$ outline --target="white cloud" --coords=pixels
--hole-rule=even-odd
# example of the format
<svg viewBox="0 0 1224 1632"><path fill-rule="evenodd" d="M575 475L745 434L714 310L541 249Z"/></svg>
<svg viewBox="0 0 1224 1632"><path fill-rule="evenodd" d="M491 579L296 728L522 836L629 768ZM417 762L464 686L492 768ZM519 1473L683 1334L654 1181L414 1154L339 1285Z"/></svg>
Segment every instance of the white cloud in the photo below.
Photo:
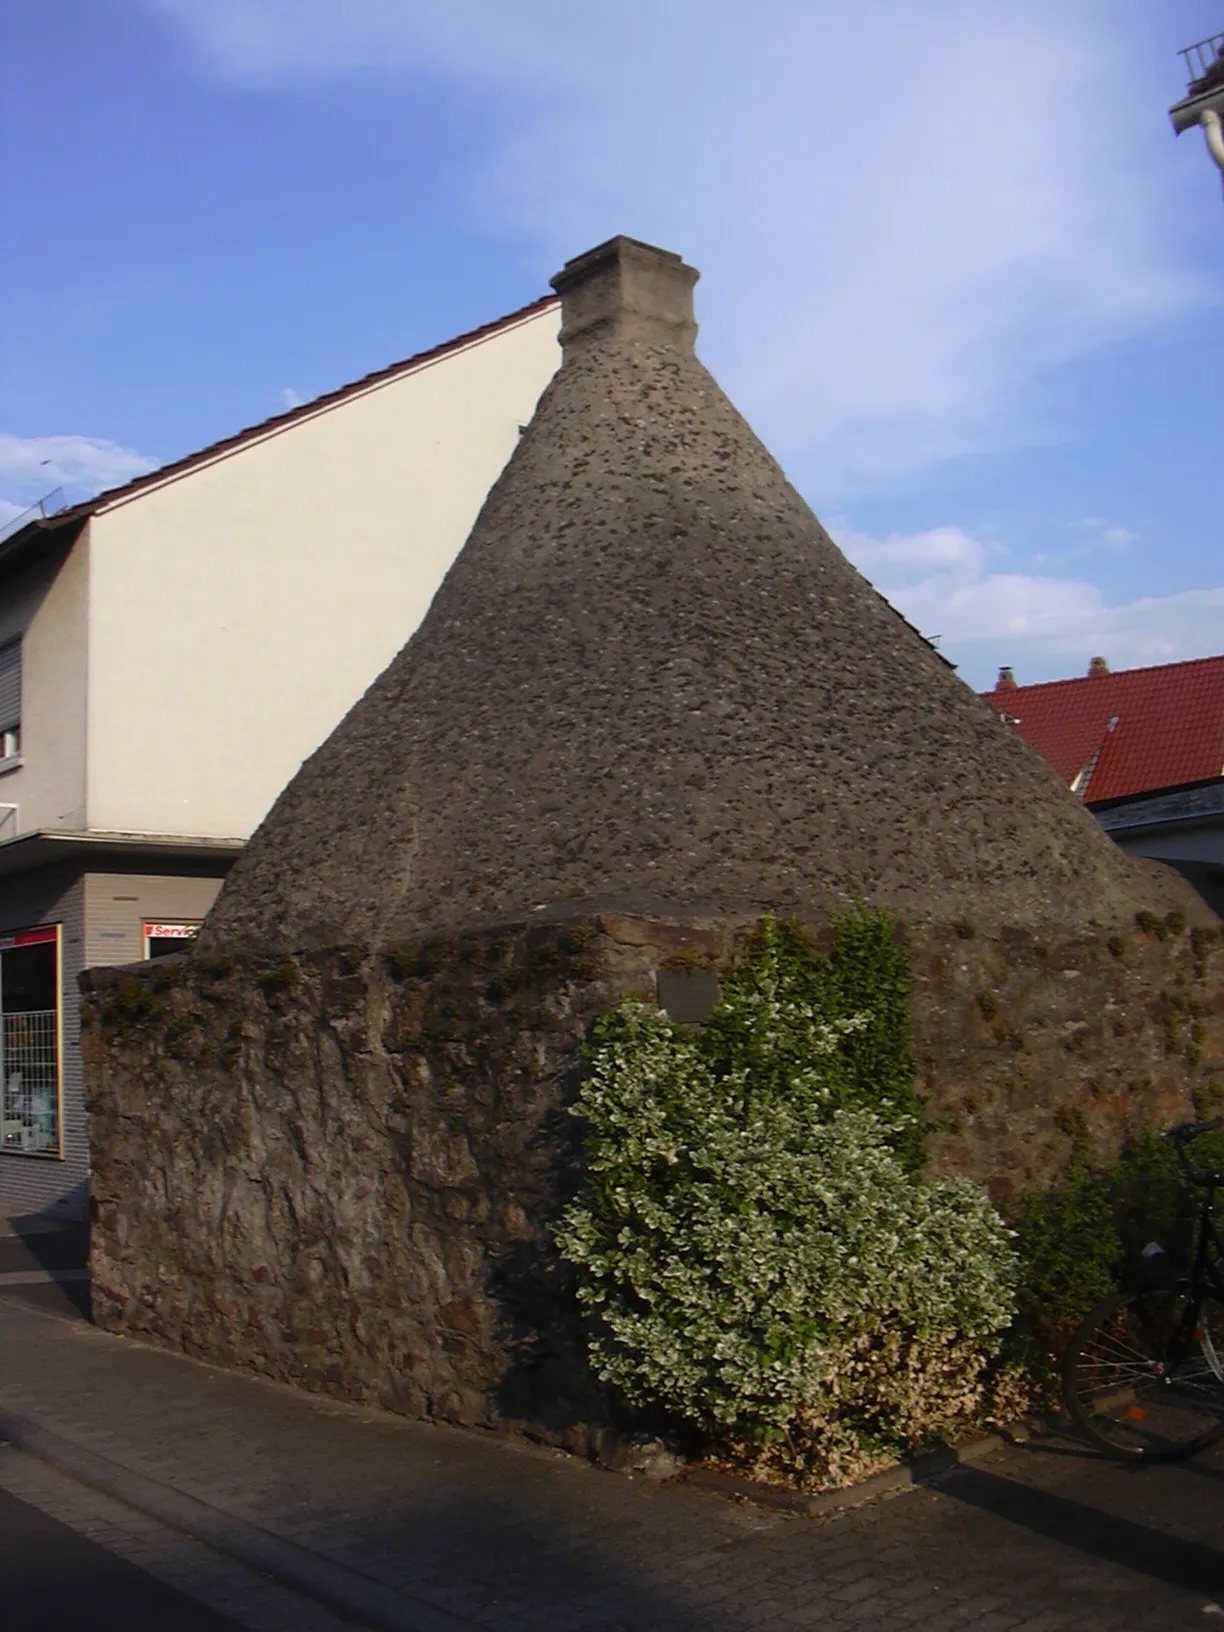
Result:
<svg viewBox="0 0 1224 1632"><path fill-rule="evenodd" d="M829 529L848 557L928 638L938 637L940 650L960 666L963 676L979 690L990 684L1001 664L1010 664L1022 684L1085 672L1089 658L1100 653L1116 669L1214 655L1224 649L1224 586L1140 599L1108 606L1098 586L1083 580L995 570L1005 552L952 526L877 539L835 522Z"/></svg>
<svg viewBox="0 0 1224 1632"><path fill-rule="evenodd" d="M1140 536L1133 530L1095 515L1085 517L1066 528L1073 541L1070 551L1071 557L1098 554L1104 551L1114 555L1126 554Z"/></svg>
<svg viewBox="0 0 1224 1632"><path fill-rule="evenodd" d="M64 488L66 500L78 499L127 481L153 468L154 462L111 441L74 435L23 437L0 432L0 486L11 497L3 502L15 504L17 510L27 507L57 487Z"/></svg>
<svg viewBox="0 0 1224 1632"><path fill-rule="evenodd" d="M1008 437L1031 435L1025 389L1043 369L1117 336L1145 329L1208 294L1180 268L1176 222L1181 181L1157 112L1166 87L1147 54L1140 10L1107 0L996 0L986 8L960 0L879 0L857 8L827 0L633 0L595 7L576 0L144 0L193 39L219 73L242 82L294 84L343 73L443 76L484 94L492 131L467 201L484 226L533 243L538 272L618 230L676 247L709 275L700 295L704 354L781 457L802 467L804 486L827 497Z"/></svg>

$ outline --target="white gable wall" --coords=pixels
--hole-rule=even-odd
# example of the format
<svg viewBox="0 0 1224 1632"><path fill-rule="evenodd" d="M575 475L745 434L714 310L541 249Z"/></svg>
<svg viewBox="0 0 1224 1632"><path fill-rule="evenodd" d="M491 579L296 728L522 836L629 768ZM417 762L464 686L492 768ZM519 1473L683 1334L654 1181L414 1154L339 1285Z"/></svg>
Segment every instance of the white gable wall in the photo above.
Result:
<svg viewBox="0 0 1224 1632"><path fill-rule="evenodd" d="M557 308L551 308L103 510L91 522L87 816L91 829L247 837L303 760L318 746L414 631L559 362Z"/></svg>
<svg viewBox="0 0 1224 1632"><path fill-rule="evenodd" d="M0 775L0 842L40 828L83 828L86 802L87 637L89 549L87 530L67 555L48 538L45 560L4 583L0 599L0 645L20 635L22 643L22 763Z"/></svg>

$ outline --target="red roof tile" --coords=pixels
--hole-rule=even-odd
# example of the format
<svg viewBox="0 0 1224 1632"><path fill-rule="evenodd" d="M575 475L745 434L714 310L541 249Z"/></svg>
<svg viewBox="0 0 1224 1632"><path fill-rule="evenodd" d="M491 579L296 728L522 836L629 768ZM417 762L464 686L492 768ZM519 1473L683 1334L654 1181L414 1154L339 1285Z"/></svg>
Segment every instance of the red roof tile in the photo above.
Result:
<svg viewBox="0 0 1224 1632"><path fill-rule="evenodd" d="M1015 732L1043 756L1068 784L1092 766L1081 796L1091 803L1208 780L1224 774L1224 655L1211 658L982 693L986 700L1009 719Z"/></svg>

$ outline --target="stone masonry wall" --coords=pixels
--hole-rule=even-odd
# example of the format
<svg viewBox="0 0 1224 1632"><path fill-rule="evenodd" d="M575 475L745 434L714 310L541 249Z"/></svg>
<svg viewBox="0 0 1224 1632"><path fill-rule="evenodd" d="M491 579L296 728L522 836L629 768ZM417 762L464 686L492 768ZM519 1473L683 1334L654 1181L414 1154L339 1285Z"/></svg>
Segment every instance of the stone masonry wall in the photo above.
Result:
<svg viewBox="0 0 1224 1632"><path fill-rule="evenodd" d="M565 1284L546 1230L578 1176L577 1124L567 1113L578 1083L581 1041L592 1020L632 990L653 996L655 970L671 962L721 962L744 925L594 915L567 923L536 923L418 942L381 956L344 949L249 965L188 955L83 975L83 1038L93 1157L95 1314L101 1323L215 1361L401 1412L489 1426L526 1425L545 1437L611 1460L623 1454L625 1423L587 1374ZM940 1131L931 1141L934 1168L982 1177L998 1200L1060 1174L1077 1139L1113 1154L1129 1130L1208 1110L1224 1098L1224 946L1212 931L1186 930L1174 916L1119 935L1095 931L1048 941L1024 930L984 938L968 922L913 933L915 1053Z"/></svg>

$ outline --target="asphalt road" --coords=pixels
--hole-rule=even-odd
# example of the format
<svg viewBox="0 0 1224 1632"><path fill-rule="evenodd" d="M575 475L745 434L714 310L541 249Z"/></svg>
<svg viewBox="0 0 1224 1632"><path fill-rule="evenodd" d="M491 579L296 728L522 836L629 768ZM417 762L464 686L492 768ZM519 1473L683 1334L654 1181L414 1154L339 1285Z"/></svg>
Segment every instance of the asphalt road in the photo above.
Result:
<svg viewBox="0 0 1224 1632"><path fill-rule="evenodd" d="M0 1615L6 1632L65 1632L74 1627L88 1628L90 1632L240 1632L239 1625L169 1587L92 1541L0 1488Z"/></svg>

